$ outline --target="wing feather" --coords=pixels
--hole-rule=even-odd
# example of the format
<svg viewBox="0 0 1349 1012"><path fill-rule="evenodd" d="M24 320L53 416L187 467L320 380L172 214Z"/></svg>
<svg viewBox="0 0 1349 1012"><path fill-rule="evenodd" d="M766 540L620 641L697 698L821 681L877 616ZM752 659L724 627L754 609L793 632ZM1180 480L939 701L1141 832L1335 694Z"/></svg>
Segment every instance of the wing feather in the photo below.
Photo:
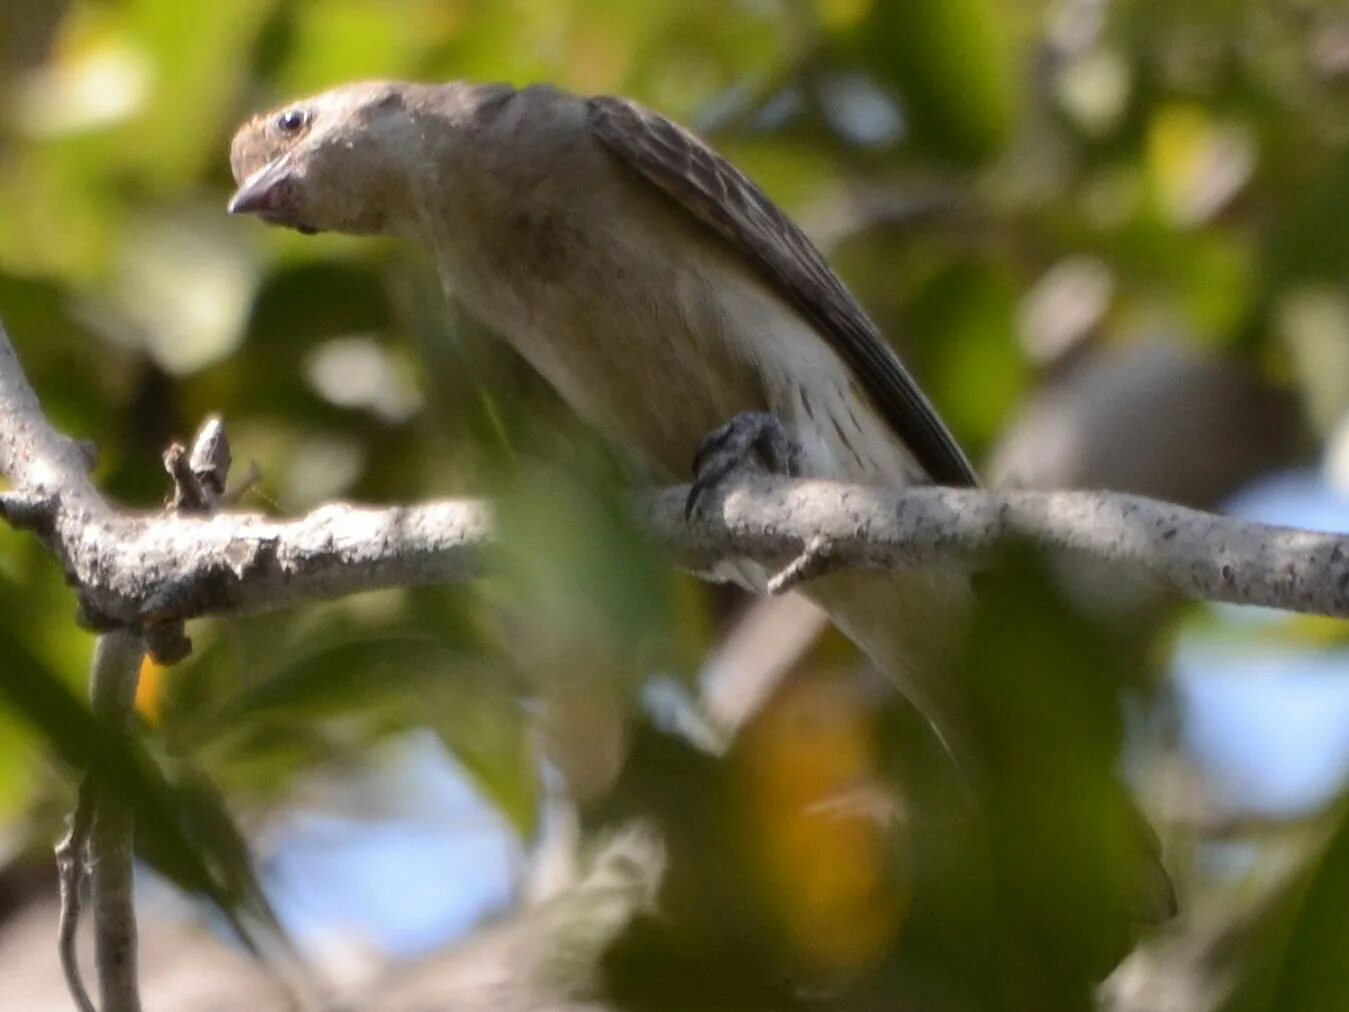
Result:
<svg viewBox="0 0 1349 1012"><path fill-rule="evenodd" d="M753 265L818 328L851 370L880 413L935 482L946 485L978 485L977 475L947 427L869 318L805 234L754 183L688 131L632 101L612 96L588 99L591 126L599 140L651 182L740 249Z"/></svg>

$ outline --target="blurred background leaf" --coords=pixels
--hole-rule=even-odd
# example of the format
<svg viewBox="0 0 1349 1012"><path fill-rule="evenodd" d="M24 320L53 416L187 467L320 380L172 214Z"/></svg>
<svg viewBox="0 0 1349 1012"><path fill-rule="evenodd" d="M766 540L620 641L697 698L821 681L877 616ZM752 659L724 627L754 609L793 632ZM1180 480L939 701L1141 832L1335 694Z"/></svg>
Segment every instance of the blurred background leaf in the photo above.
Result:
<svg viewBox="0 0 1349 1012"><path fill-rule="evenodd" d="M196 624L188 662L144 671L136 739L107 735L79 700L90 647L58 568L32 539L0 530L0 979L25 1009L61 993L51 934L50 848L73 799L73 765L103 757L145 809L141 895L148 1007L202 1007L175 989L189 976L251 1008L228 932L148 869L227 906L266 900L305 954L355 1005L389 960L421 960L430 994L485 979L540 1006L897 1008L1338 1009L1344 790L1349 769L1349 658L1342 624L1206 608L1177 609L1145 586L1056 560L1016 559L992 575L966 662L982 690L991 796L980 810L923 723L833 634L802 659L772 660L801 630L781 627L739 660L740 735L710 725L706 661L747 607L737 594L672 572L621 510L629 476L526 367L445 300L427 259L397 243L293 235L225 217L233 124L292 96L358 77L500 80L630 94L704 131L813 234L994 480L1125 489L1283 523L1349 528L1349 20L1336 0L690 0L256 0L188 6L161 0L9 0L0 7L0 313L52 418L100 445L99 483L136 507L162 500L161 448L214 411L226 416L238 462L263 470L246 507L288 514L334 497L378 501L489 494L504 502L501 575L478 586L363 595L283 615ZM1118 919L1124 781L1143 801L1182 893L1182 918L1137 947L1099 990L1091 983L1134 938ZM660 828L661 846L631 848L631 821Z"/></svg>

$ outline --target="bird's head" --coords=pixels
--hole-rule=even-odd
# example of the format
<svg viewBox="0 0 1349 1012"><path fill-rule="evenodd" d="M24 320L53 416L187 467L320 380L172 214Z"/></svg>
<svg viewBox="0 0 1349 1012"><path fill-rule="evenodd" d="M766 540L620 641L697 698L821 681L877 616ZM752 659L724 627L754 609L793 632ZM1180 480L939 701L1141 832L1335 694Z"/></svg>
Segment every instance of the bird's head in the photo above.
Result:
<svg viewBox="0 0 1349 1012"><path fill-rule="evenodd" d="M253 214L268 222L304 232L333 231L356 235L383 234L400 231L407 210L415 165L426 157L424 124L421 116L432 88L388 82L367 82L342 86L249 120L236 133L231 146L231 166L238 188L227 207L231 214Z"/></svg>

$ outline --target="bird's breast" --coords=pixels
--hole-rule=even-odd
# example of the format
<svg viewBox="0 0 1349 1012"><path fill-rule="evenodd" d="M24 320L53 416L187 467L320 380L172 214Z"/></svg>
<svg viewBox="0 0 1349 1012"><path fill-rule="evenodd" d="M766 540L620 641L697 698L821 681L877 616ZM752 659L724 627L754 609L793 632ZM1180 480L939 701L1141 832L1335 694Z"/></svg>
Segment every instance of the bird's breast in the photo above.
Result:
<svg viewBox="0 0 1349 1012"><path fill-rule="evenodd" d="M726 332L710 303L705 279L693 265L650 255L645 250L607 247L555 220L534 220L522 225L513 239L450 272L445 284L467 309L512 346L557 390L570 407L607 438L632 455L657 477L675 480L686 479L696 449L705 435L739 412L766 409L766 393L754 365Z"/></svg>
<svg viewBox="0 0 1349 1012"><path fill-rule="evenodd" d="M890 428L872 408L855 377L813 325L712 236L682 220L666 221L657 214L636 220L617 209L608 217L590 215L586 226L564 213L524 208L497 217L471 250L440 257L446 284L471 313L513 345L585 420L663 479L685 480L696 448L708 433L742 411L772 411L802 446L806 473L855 481L895 483L918 479L921 473Z"/></svg>

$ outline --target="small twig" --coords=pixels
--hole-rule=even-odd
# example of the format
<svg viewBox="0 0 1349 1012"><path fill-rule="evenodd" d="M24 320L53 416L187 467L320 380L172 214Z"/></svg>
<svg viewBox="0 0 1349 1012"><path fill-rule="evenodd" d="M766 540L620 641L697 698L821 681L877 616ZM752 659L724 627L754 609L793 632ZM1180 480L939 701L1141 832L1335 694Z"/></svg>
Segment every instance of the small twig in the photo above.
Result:
<svg viewBox="0 0 1349 1012"><path fill-rule="evenodd" d="M218 506L223 498L231 464L230 444L221 419L217 416L209 416L198 430L190 454L182 444L175 442L163 454L164 465L173 482L173 490L167 505L170 509L181 512L210 512Z"/></svg>
<svg viewBox="0 0 1349 1012"><path fill-rule="evenodd" d="M79 964L77 940L82 902L82 890L86 879L88 842L95 815L95 793L92 777L87 774L80 788L76 809L71 817L69 831L55 849L59 881L60 911L58 946L63 975L71 995L81 1012L96 1012L84 984Z"/></svg>
<svg viewBox="0 0 1349 1012"><path fill-rule="evenodd" d="M136 951L137 935L134 902L134 824L130 808L110 791L96 790L96 809L89 844L96 959L102 1012L140 1012ZM91 680L92 705L95 713L118 726L127 727L134 713L136 687L145 651L140 636L120 630L100 636L95 648Z"/></svg>
<svg viewBox="0 0 1349 1012"><path fill-rule="evenodd" d="M250 462L242 478L233 486L226 489L220 501L220 506L237 506L262 480L262 471L255 461Z"/></svg>
<svg viewBox="0 0 1349 1012"><path fill-rule="evenodd" d="M58 946L65 980L80 1012L96 1012L85 987L79 965L77 940L81 909L81 889L87 873L92 872L97 963L103 1012L138 1012L140 1007L137 977L134 896L134 822L130 810L118 799L99 787L97 770L86 773L69 832L56 849L61 905ZM93 710L115 726L128 727L133 716L139 672L148 646L155 657L170 662L186 656L192 647L180 620L146 624L144 638L123 629L103 634L96 644L90 682ZM223 497L230 464L229 442L219 418L211 417L199 428L191 453L176 442L164 453L164 464L174 483L170 507L179 511L210 512Z"/></svg>
<svg viewBox="0 0 1349 1012"><path fill-rule="evenodd" d="M766 588L769 594L777 596L786 593L801 584L824 575L834 564L833 543L827 536L821 534L812 537L801 554L769 580Z"/></svg>
<svg viewBox="0 0 1349 1012"><path fill-rule="evenodd" d="M181 443L173 442L163 454L164 467L174 483L167 507L173 512L207 514L213 512L224 500L232 460L229 439L219 416L211 416L199 427L190 453ZM186 658L192 651L192 642L186 633L183 618L171 615L151 615L146 617L142 629L149 654L159 664L170 665Z"/></svg>

